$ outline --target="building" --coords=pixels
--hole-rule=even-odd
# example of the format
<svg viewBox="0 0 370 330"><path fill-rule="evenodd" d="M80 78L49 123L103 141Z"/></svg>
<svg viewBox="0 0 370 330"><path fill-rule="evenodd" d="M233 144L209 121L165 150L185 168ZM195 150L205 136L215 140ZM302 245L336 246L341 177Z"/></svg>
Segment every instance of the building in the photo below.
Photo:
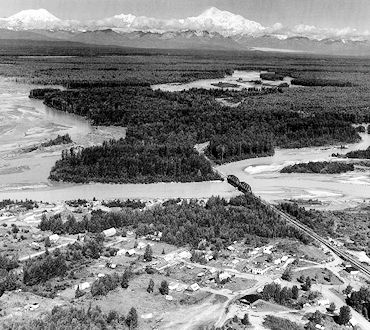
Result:
<svg viewBox="0 0 370 330"><path fill-rule="evenodd" d="M105 237L111 237L116 235L117 234L117 230L116 229L112 227L113 228L110 228L106 230L105 230L102 232Z"/></svg>
<svg viewBox="0 0 370 330"><path fill-rule="evenodd" d="M54 234L50 236L49 235L49 239L51 243L56 243L59 239L60 238L58 234Z"/></svg>
<svg viewBox="0 0 370 330"><path fill-rule="evenodd" d="M193 292L198 291L200 289L200 285L199 287L198 283L193 283L193 284L189 286L187 290Z"/></svg>
<svg viewBox="0 0 370 330"><path fill-rule="evenodd" d="M131 249L127 251L126 250L126 255L130 257L136 254L136 253L135 249Z"/></svg>
<svg viewBox="0 0 370 330"><path fill-rule="evenodd" d="M90 288L90 283L88 282L85 282L81 283L76 286L75 285L75 290L76 290L78 286L79 290L85 290L89 288Z"/></svg>
<svg viewBox="0 0 370 330"><path fill-rule="evenodd" d="M359 270L355 268L352 266L351 267L347 267L345 270L350 274L352 275L356 275L359 274Z"/></svg>
<svg viewBox="0 0 370 330"><path fill-rule="evenodd" d="M252 274L256 275L261 274L262 274L268 269L256 268L251 268L250 270Z"/></svg>

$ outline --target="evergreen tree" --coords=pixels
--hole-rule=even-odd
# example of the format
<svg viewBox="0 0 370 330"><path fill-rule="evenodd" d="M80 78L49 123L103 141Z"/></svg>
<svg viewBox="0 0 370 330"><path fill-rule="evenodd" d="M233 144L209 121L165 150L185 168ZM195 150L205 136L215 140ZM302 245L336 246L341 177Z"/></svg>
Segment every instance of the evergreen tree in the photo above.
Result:
<svg viewBox="0 0 370 330"><path fill-rule="evenodd" d="M150 278L149 284L147 290L148 293L152 293L154 290L154 281L151 279Z"/></svg>
<svg viewBox="0 0 370 330"><path fill-rule="evenodd" d="M153 257L153 252L151 246L148 244L146 247L144 255L144 260L148 262L151 262Z"/></svg>
<svg viewBox="0 0 370 330"><path fill-rule="evenodd" d="M328 311L332 313L336 310L336 306L334 302L333 302L329 305L328 310Z"/></svg>
<svg viewBox="0 0 370 330"><path fill-rule="evenodd" d="M299 290L297 286L295 284L292 288L292 298L296 300L298 299L299 295Z"/></svg>
<svg viewBox="0 0 370 330"><path fill-rule="evenodd" d="M307 277L305 281L302 285L302 290L307 291L309 291L311 289L312 283L311 278L309 277Z"/></svg>
<svg viewBox="0 0 370 330"><path fill-rule="evenodd" d="M45 238L45 243L44 241L45 247L46 248L52 247L51 246L51 242L49 236Z"/></svg>
<svg viewBox="0 0 370 330"><path fill-rule="evenodd" d="M322 322L322 317L323 317L321 312L318 310L316 310L309 318L310 321L316 324L321 324Z"/></svg>
<svg viewBox="0 0 370 330"><path fill-rule="evenodd" d="M291 268L287 268L282 275L282 279L286 281L290 281L289 282L292 280L293 274Z"/></svg>
<svg viewBox="0 0 370 330"><path fill-rule="evenodd" d="M246 313L245 312L243 319L242 317L241 323L244 325L249 325L251 324L249 320L249 315Z"/></svg>
<svg viewBox="0 0 370 330"><path fill-rule="evenodd" d="M75 291L75 298L77 299L83 296L84 294L85 293L80 290L78 284L77 287Z"/></svg>
<svg viewBox="0 0 370 330"><path fill-rule="evenodd" d="M125 271L122 276L121 283L121 287L125 289L127 289L129 285L129 277L126 271Z"/></svg>
<svg viewBox="0 0 370 330"><path fill-rule="evenodd" d="M351 314L350 307L347 306L347 305L340 307L340 312L338 316L338 324L343 325L347 325L351 318Z"/></svg>
<svg viewBox="0 0 370 330"><path fill-rule="evenodd" d="M136 309L133 307L132 307L129 312L126 318L126 323L129 328L129 329L133 329L137 328L138 324L138 315Z"/></svg>
<svg viewBox="0 0 370 330"><path fill-rule="evenodd" d="M159 292L163 295L168 295L169 292L168 283L167 281L163 280L161 283L159 290Z"/></svg>
<svg viewBox="0 0 370 330"><path fill-rule="evenodd" d="M343 293L346 295L350 294L352 292L353 288L351 285L349 285L344 289Z"/></svg>

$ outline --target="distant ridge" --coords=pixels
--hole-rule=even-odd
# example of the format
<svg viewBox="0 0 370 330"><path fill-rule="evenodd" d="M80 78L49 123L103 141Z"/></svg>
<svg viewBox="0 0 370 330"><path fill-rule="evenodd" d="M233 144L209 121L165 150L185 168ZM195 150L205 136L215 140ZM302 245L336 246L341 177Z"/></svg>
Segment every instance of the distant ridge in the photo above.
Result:
<svg viewBox="0 0 370 330"><path fill-rule="evenodd" d="M236 14L212 7L197 16L180 19L163 19L151 18L129 14L119 14L105 19L81 22L74 20L63 20L44 9L36 9L24 10L7 18L0 18L0 39L22 39L40 40L71 41L99 45L105 45L125 47L175 49L208 49L231 50L250 50L257 49L265 51L283 50L315 53L322 54L355 55L370 55L369 35L346 29L338 31L321 29L310 26L301 25L291 28L287 28L278 23L271 27L267 27Z"/></svg>

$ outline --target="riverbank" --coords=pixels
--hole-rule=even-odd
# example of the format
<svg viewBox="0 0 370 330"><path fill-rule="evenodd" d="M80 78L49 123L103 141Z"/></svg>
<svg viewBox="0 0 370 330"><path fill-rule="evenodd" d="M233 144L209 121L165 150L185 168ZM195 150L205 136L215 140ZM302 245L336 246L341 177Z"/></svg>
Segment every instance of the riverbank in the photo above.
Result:
<svg viewBox="0 0 370 330"><path fill-rule="evenodd" d="M284 167L298 163L313 161L342 161L332 156L333 153L343 152L344 153L354 150L365 149L370 145L370 135L365 133L361 133L361 142L346 145L346 150L341 150L341 146L334 146L318 147L295 149L276 149L274 156L250 159L218 166L217 169L225 175L234 174L242 181L248 182L255 194L270 202L275 203L288 199L320 200L323 205L313 204L309 206L313 208L324 209L344 209L350 207L354 207L364 202L370 202L370 170L364 171L356 171L339 174L315 174L297 173L285 174L280 172Z"/></svg>

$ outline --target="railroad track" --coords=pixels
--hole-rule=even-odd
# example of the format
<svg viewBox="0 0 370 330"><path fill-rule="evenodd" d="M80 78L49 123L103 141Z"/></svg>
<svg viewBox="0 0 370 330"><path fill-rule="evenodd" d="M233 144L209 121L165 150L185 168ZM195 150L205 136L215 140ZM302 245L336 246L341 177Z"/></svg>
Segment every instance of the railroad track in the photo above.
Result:
<svg viewBox="0 0 370 330"><path fill-rule="evenodd" d="M333 245L326 239L317 234L315 231L299 222L296 218L280 210L276 207L265 201L257 197L253 194L249 186L244 182L240 182L238 178L232 175L227 177L228 184L229 183L240 191L246 194L252 194L253 197L267 207L271 209L282 218L295 227L302 231L307 235L315 240L319 242L327 247L337 255L344 260L349 262L356 268L360 271L370 279L370 269L365 266L348 253L337 247ZM247 190L246 186L249 187Z"/></svg>
<svg viewBox="0 0 370 330"><path fill-rule="evenodd" d="M332 245L329 241L325 239L316 233L311 229L302 224L293 217L278 209L265 201L260 201L265 205L271 208L275 213L279 214L282 218L302 231L307 235L326 246L336 254L344 260L350 262L351 264L365 275L370 278L370 270L360 262L353 257L348 253L337 247Z"/></svg>

